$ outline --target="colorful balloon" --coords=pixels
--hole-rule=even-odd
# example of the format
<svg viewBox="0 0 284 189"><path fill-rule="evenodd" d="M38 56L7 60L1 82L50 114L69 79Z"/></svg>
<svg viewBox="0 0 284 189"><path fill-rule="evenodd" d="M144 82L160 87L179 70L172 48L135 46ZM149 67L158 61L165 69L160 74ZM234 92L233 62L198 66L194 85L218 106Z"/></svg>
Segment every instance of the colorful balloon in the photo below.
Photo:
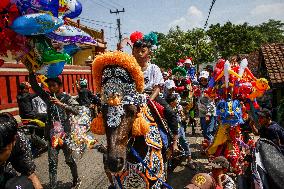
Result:
<svg viewBox="0 0 284 189"><path fill-rule="evenodd" d="M62 72L64 68L65 62L59 62L57 63L43 66L40 70L37 71L37 74L45 75L48 78L54 78L60 75Z"/></svg>
<svg viewBox="0 0 284 189"><path fill-rule="evenodd" d="M71 61L71 57L66 53L61 53L56 51L48 40L43 36L38 36L40 37L35 37L31 40L31 44L30 45L33 49L23 57L21 61L24 64L28 67L32 67L31 69L36 71L40 69L43 65L52 64L60 62L64 62L68 63Z"/></svg>
<svg viewBox="0 0 284 189"><path fill-rule="evenodd" d="M54 49L50 49L46 51L42 54L42 58L43 64L52 64L62 61L66 61L66 63L70 63L71 59L71 57L66 53L60 53L54 50Z"/></svg>
<svg viewBox="0 0 284 189"><path fill-rule="evenodd" d="M268 83L268 80L264 78L260 78L255 81L251 82L252 84L253 90L251 94L250 93L249 97L252 102L255 98L263 96L263 95L266 91L270 89L270 87Z"/></svg>
<svg viewBox="0 0 284 189"><path fill-rule="evenodd" d="M67 43L89 43L96 44L97 42L88 34L80 29L73 26L68 25L64 25L60 27L55 31L51 33L46 34L47 37L56 41Z"/></svg>
<svg viewBox="0 0 284 189"><path fill-rule="evenodd" d="M66 0L67 2L67 7L68 9L64 15L64 17L67 17L72 19L78 17L82 12L82 5L79 1L75 0Z"/></svg>
<svg viewBox="0 0 284 189"><path fill-rule="evenodd" d="M65 45L63 48L63 52L69 54L71 56L77 52L79 49L80 51L80 47L79 47L75 44L68 44L70 45Z"/></svg>
<svg viewBox="0 0 284 189"><path fill-rule="evenodd" d="M21 14L24 15L36 13L51 13L53 16L58 17L59 1L57 0L12 0L13 3L16 3L19 9Z"/></svg>
<svg viewBox="0 0 284 189"><path fill-rule="evenodd" d="M223 100L219 101L219 102L217 105L217 110L216 112L220 119L222 125L223 124L228 124L231 126L235 126L239 124L243 123L242 114L242 110L240 102L241 101L228 99L227 101Z"/></svg>
<svg viewBox="0 0 284 189"><path fill-rule="evenodd" d="M17 18L10 27L12 29L16 32L23 35L35 35L46 34L51 32L57 29L62 25L63 25L63 20L52 16L48 14L44 13L38 13L34 14L31 14L22 16Z"/></svg>

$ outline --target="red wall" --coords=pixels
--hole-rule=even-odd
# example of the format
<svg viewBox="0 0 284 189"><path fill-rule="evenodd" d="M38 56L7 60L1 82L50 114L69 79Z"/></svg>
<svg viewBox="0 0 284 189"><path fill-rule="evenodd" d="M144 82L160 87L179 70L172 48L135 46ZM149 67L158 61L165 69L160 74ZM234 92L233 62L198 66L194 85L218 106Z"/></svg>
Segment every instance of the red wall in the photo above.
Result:
<svg viewBox="0 0 284 189"><path fill-rule="evenodd" d="M17 102L16 98L19 84L24 81L28 81L28 72L23 64L5 63L0 69L0 110L5 110L12 109L11 113L15 115L18 114L18 111L10 108L17 108ZM91 67L87 66L71 66L69 65L64 67L64 70L62 74L63 87L63 91L67 93L72 95L76 95L77 93L75 81L81 79L79 78L84 78L88 80L90 90L94 91L94 88L92 80L91 71Z"/></svg>

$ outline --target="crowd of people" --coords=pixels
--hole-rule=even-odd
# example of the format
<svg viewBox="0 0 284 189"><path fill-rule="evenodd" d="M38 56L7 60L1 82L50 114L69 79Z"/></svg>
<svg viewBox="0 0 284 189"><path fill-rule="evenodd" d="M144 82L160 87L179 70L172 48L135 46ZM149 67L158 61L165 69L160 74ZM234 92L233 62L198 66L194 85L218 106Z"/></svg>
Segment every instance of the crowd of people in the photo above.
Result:
<svg viewBox="0 0 284 189"><path fill-rule="evenodd" d="M144 93L148 95L150 101L157 103L163 107L164 116L171 133L171 138L167 148L172 148L173 154L183 151L183 154L186 158L186 164L191 170L199 171L191 154L191 145L186 137L186 133L190 130L192 135L196 135L199 122L204 140L200 149L210 162L211 170L206 173L197 173L185 188L222 188L226 189L241 188L253 188L253 180L249 166L252 162L253 150L255 146L255 140L250 136L254 134L271 141L284 153L284 130L280 125L273 121L271 110L257 106L257 101L248 102L233 92L234 86L229 87L233 79L227 78L229 83L226 90L218 94L216 90L219 75L215 75L219 64L226 66L225 60L219 60L215 68L209 65L198 73L192 58L188 57L179 61L176 67L171 70L162 70L150 60L153 43L138 37L141 33L135 32L130 37L133 44L133 50L132 54L136 59L144 75L145 88ZM46 79L48 90L44 90L38 83L35 74L30 69L29 82L20 83L18 98L19 112L22 119L38 119L45 122L45 132L44 137L47 142L50 185L51 189L57 188L57 171L59 150L63 151L66 163L70 168L73 177L72 188L79 188L81 183L78 173L76 162L72 155L72 148L64 141L71 133L70 118L71 114L79 114L77 106L85 106L93 110L92 116L95 117L100 105L100 98L89 90L87 81L83 78L77 82L78 94L76 99L62 91L62 82L59 77ZM30 185L37 189L43 188L35 172L35 166L28 140L21 132L17 131L18 124L14 117L6 113L1 113L0 118L0 173L1 177L0 184L1 188L11 188L19 182L26 187ZM34 98L40 97L46 109L42 112L35 108ZM230 65L232 68L240 66L240 61ZM17 177L15 173L13 168L23 176ZM11 181L12 178L17 178L17 182ZM30 93L30 87L35 93ZM116 188L112 184L109 188ZM228 175L235 175L236 178ZM230 172L235 174L226 174ZM222 95L226 96L225 100Z"/></svg>

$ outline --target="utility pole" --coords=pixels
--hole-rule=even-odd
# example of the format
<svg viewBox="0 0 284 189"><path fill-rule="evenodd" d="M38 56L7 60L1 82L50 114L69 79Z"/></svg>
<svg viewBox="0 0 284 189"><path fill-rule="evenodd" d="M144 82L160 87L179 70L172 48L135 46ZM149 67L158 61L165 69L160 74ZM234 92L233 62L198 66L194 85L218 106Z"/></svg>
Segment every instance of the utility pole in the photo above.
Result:
<svg viewBox="0 0 284 189"><path fill-rule="evenodd" d="M117 19L117 24L119 35L119 44L121 44L122 38L121 29L121 25L120 18ZM120 13L125 12L125 11L124 7L122 10L115 9L117 10L115 11L110 10L111 15L112 14L114 14L118 15Z"/></svg>

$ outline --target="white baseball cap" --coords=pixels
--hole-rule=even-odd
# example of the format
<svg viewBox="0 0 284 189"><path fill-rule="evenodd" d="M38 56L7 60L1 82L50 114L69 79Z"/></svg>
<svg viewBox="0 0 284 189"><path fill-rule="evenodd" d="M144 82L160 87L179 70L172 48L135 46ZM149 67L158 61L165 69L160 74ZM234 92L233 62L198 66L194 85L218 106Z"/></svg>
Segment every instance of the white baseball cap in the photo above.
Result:
<svg viewBox="0 0 284 189"><path fill-rule="evenodd" d="M165 83L165 87L168 89L175 88L176 87L174 81L172 80L166 80Z"/></svg>
<svg viewBox="0 0 284 189"><path fill-rule="evenodd" d="M201 71L200 73L199 80L200 78L204 78L208 79L209 76L209 72L205 71Z"/></svg>

